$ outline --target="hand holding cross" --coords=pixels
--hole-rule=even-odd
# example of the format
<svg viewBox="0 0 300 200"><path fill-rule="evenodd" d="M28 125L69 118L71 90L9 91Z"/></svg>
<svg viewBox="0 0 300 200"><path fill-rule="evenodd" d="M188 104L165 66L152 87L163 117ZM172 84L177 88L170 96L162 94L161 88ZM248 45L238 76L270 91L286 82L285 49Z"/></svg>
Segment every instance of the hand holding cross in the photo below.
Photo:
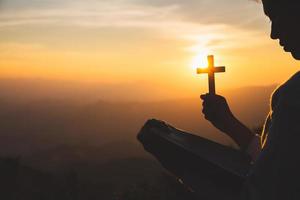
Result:
<svg viewBox="0 0 300 200"><path fill-rule="evenodd" d="M208 74L209 88L209 94L216 94L215 89L215 78L214 74L216 73L225 72L225 66L217 67L214 66L214 57L213 55L209 55L208 58L208 67L204 69L200 68L197 69L197 74L201 74L206 73Z"/></svg>

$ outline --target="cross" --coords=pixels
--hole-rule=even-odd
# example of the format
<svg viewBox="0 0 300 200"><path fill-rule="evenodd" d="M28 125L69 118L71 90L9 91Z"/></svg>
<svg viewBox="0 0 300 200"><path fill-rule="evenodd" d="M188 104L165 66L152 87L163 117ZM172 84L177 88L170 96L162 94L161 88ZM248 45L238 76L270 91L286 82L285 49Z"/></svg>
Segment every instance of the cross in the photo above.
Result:
<svg viewBox="0 0 300 200"><path fill-rule="evenodd" d="M209 55L208 58L208 67L204 69L200 68L197 69L197 74L201 74L206 73L208 74L209 88L209 94L215 94L215 76L214 74L216 73L225 72L225 66L217 67L214 66L214 57L213 55Z"/></svg>

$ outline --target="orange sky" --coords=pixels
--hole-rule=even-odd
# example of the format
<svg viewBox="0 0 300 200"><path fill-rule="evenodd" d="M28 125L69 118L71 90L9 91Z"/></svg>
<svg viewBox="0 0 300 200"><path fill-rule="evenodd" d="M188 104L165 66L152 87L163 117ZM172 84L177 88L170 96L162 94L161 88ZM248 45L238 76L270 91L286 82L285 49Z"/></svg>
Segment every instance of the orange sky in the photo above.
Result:
<svg viewBox="0 0 300 200"><path fill-rule="evenodd" d="M141 82L155 85L170 90L178 91L178 96L187 96L194 95L207 90L207 77L196 75L195 70L197 63L201 64L206 58L206 54L215 54L216 64L227 66L226 73L217 75L217 91L227 88L241 87L251 85L266 85L282 82L299 69L299 64L287 53L283 52L277 41L269 40L269 29L270 23L263 13L261 5L255 2L243 0L228 1L224 0L191 0L183 1L175 0L157 1L117 0L106 1L88 0L39 1L29 0L25 3L20 0L5 0L0 2L0 71L0 78L34 78L91 81L96 81L110 83L120 83Z"/></svg>

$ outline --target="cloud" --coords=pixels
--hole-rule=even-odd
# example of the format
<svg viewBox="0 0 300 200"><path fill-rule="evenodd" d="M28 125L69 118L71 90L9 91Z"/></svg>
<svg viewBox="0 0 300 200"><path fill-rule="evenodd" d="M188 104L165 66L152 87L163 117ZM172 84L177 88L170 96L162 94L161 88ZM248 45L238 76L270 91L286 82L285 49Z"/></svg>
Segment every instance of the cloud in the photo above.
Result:
<svg viewBox="0 0 300 200"><path fill-rule="evenodd" d="M33 24L50 24L57 23L81 26L101 27L104 26L133 26L137 27L142 26L155 26L156 22L167 19L168 17L172 18L172 12L177 8L174 6L159 8L122 4L113 4L105 2L101 2L95 1L87 3L77 2L76 1L71 4L66 4L57 8L52 8L44 7L38 9L34 7L21 10L17 12L9 10L2 10L0 14L0 27Z"/></svg>
<svg viewBox="0 0 300 200"><path fill-rule="evenodd" d="M26 2L19 0L1 0L0 26L3 26L38 23L54 23L63 22L80 25L107 26L139 26L143 25L148 26L156 23L160 21L174 21L179 20L187 22L193 22L201 24L229 24L232 26L249 26L245 28L262 25L261 18L263 14L261 9L261 5L247 0L222 1L218 0L163 0L153 0L149 1L143 0L84 0L65 0L61 1L55 0L27 0Z"/></svg>
<svg viewBox="0 0 300 200"><path fill-rule="evenodd" d="M263 14L258 4L245 0L222 1L218 0L154 0L149 1L143 0L68 0L61 1L57 0L29 0L25 3L20 0L1 0L0 28L13 27L22 27L31 25L36 26L54 26L69 26L76 27L80 29L95 28L134 28L145 29L155 31L165 38L174 38L187 41L191 44L186 50L191 51L196 51L200 48L212 48L216 49L225 48L233 48L243 43L244 46L259 44L259 40L260 32L265 25L263 18ZM252 43L248 42L250 37Z"/></svg>
<svg viewBox="0 0 300 200"><path fill-rule="evenodd" d="M135 0L135 2L146 5L150 5L156 7L163 7L172 5L176 5L179 8L177 12L186 20L201 23L215 23L230 24L233 26L239 26L250 25L250 29L252 25L254 20L256 23L256 27L252 27L255 28L260 26L264 23L260 21L264 16L261 4L258 4L249 0L233 0L229 1L225 0L187 0L183 1L179 0L163 0L165 1L157 0L153 0L149 1L145 0Z"/></svg>

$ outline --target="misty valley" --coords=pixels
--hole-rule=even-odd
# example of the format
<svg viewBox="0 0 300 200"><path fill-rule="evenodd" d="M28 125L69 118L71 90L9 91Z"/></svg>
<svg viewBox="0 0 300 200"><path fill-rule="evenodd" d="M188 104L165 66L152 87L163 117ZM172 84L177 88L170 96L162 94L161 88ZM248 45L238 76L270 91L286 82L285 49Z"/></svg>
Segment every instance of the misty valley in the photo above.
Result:
<svg viewBox="0 0 300 200"><path fill-rule="evenodd" d="M85 95L77 91L60 92L62 98L49 98L47 91L41 95L36 95L35 84L22 90L10 85L8 89L1 85L0 98L0 172L1 194L4 199L103 199L121 200L146 199L181 199L191 194L182 185L175 181L173 177L167 173L153 157L146 153L136 139L136 135L146 120L152 118L162 119L177 127L211 139L230 146L236 146L231 140L213 128L201 115L201 104L198 97L182 99L153 101L110 101L106 99L96 98L89 101L84 101ZM222 95L227 96L234 112L253 129L258 129L262 124L268 109L269 97L275 86L255 87L243 88L225 91ZM34 98L23 98L27 95Z"/></svg>

